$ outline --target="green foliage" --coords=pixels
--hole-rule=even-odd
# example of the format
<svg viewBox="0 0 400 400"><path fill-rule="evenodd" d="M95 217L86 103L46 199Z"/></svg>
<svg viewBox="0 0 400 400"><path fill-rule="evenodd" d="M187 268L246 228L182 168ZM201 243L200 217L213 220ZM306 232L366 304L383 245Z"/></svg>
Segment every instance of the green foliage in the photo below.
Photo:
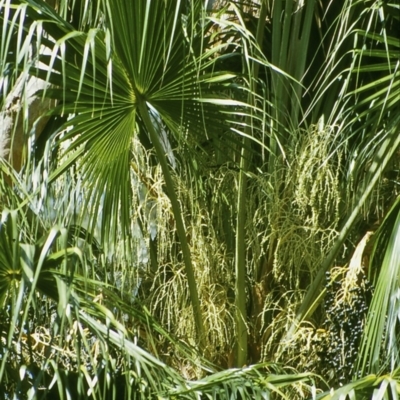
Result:
<svg viewBox="0 0 400 400"><path fill-rule="evenodd" d="M21 139L25 161L22 171L14 170L13 157L0 160L0 272L1 338L0 395L21 398L204 398L367 399L397 398L399 390L399 256L399 79L398 4L378 1L313 2L278 1L230 2L206 11L202 1L84 1L0 0L0 119L6 123L15 101L20 105L24 123L11 125L12 141ZM34 113L26 101L29 96L54 99L56 106L40 115L31 129L27 121ZM371 301L357 301L366 289L364 273L375 287ZM40 78L48 84L41 93L29 93L30 81ZM0 135L0 154L6 154L8 138ZM45 130L40 133L38 121L50 117ZM341 372L330 365L329 360L340 360ZM362 331L362 339L351 333L352 326Z"/></svg>

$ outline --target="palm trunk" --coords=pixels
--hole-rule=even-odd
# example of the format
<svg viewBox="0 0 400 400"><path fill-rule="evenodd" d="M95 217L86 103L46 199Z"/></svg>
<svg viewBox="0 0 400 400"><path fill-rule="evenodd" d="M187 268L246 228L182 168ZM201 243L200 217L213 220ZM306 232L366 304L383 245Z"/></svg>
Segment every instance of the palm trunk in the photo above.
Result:
<svg viewBox="0 0 400 400"><path fill-rule="evenodd" d="M170 200L176 223L177 231L181 246L185 266L185 270L188 282L190 298L194 316L197 335L200 349L204 349L205 345L205 338L203 322L198 293L194 273L189 246L186 238L186 234L179 202L176 194L175 187L169 168L164 150L158 136L150 117L148 109L144 100L138 100L138 109L141 117L149 133L152 142L156 151L157 158L160 163L164 177L167 189L167 194Z"/></svg>
<svg viewBox="0 0 400 400"><path fill-rule="evenodd" d="M13 88L7 96L4 103L3 111L0 111L0 158L4 158L9 162L18 173L23 165L28 139L28 134L35 123L35 139L37 139L43 130L49 118L45 113L55 105L54 101L46 98L44 99L39 95L35 94L39 91L44 90L50 85L40 79L31 76L27 81L25 76L21 74Z"/></svg>
<svg viewBox="0 0 400 400"><path fill-rule="evenodd" d="M247 172L249 161L250 153L249 149L250 145L250 139L252 132L252 116L246 117L246 135L243 139L243 146L241 154L238 194L237 212L236 233L235 268L235 295L237 339L236 346L236 358L235 362L236 366L241 367L246 364L247 359L248 341L248 336L246 322L247 318L246 305L246 262L245 239L246 239L245 228L247 215L246 210L247 184ZM258 45L261 49L268 3L264 0L261 5L260 15L257 28L256 39ZM255 83L258 77L259 63L253 63L250 79L251 85L251 89L248 100L248 104L255 106L255 98L254 94L256 90Z"/></svg>
<svg viewBox="0 0 400 400"><path fill-rule="evenodd" d="M246 295L245 291L246 281L245 231L246 214L246 200L247 178L246 176L248 152L247 148L249 140L246 138L243 139L243 147L241 155L238 194L236 237L235 268L235 295L237 340L236 347L236 358L235 362L236 366L241 367L247 362L247 330L246 321L247 317L246 308Z"/></svg>

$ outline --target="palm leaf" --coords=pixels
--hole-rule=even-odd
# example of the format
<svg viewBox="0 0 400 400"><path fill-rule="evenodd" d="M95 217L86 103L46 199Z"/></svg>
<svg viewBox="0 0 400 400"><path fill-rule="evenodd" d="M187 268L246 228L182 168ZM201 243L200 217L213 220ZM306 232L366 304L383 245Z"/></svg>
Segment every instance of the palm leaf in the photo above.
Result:
<svg viewBox="0 0 400 400"><path fill-rule="evenodd" d="M398 317L400 312L398 296L398 291L400 275L400 261L398 249L400 245L400 199L398 198L386 217L376 234L373 257L370 265L369 272L374 283L375 289L368 315L358 358L358 369L363 373L379 373L387 369L393 371L399 364L399 348Z"/></svg>
<svg viewBox="0 0 400 400"><path fill-rule="evenodd" d="M318 295L326 271L333 263L345 240L360 217L361 213L381 179L385 170L393 160L400 143L398 132L400 120L398 116L392 112L392 102L382 102L384 98L394 99L398 97L397 86L392 93L392 84L386 91L378 91L373 98L368 99L368 103L372 108L375 101L380 102L380 107L370 114L366 114L359 120L369 126L370 131L365 132L365 141L360 139L354 151L354 156L357 160L355 171L353 166L349 165L349 175L356 174L364 167L362 176L358 178L357 188L354 192L353 205L345 219L335 242L323 261L315 278L308 289L303 302L289 331L285 336L285 340L289 340L299 322L307 315ZM352 140L352 133L358 129L358 115L357 123L351 114L355 108L349 108L349 115L340 116L338 123L343 124L343 132L349 132L346 141ZM351 37L354 33L354 27L361 17L366 19L370 17L374 19L378 18L375 9L366 9L365 15L357 16L352 29L345 30L343 34ZM385 129L383 130L381 117L383 105L388 108L389 119L387 120ZM363 90L361 89L352 92L346 84L341 96L346 97ZM387 64L386 70L388 78L387 82L392 82L395 70L391 70ZM344 9L343 17L352 12L352 5L346 5L349 9ZM359 70L354 65L349 71L351 75ZM334 119L339 109L333 109L332 118ZM394 47L394 52L398 54L398 49ZM348 100L344 99L343 108ZM362 125L362 129L366 129L366 125ZM368 168L364 165L368 161ZM368 35L364 30L363 35ZM368 141L368 151L366 146ZM375 142L378 138L379 143Z"/></svg>

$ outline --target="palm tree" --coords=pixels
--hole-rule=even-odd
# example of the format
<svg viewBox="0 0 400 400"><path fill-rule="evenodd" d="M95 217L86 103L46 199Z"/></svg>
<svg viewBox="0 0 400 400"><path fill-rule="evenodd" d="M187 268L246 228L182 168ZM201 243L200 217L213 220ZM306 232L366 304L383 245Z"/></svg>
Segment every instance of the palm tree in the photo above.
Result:
<svg viewBox="0 0 400 400"><path fill-rule="evenodd" d="M45 3L41 4L41 9L48 21L31 8L26 16L34 21L31 29L40 24L52 35L54 43L39 35L34 39L51 50L51 54L39 56L39 61L50 68L37 71L37 76L56 87L43 93L62 101L58 108L60 113L74 113L80 127L71 119L61 128L74 127L63 136L59 143L77 139L68 145L67 152L73 156L57 169L50 181L64 172L79 158L83 180L97 182L87 192L95 215L101 204L104 209L101 232L104 241L113 240L118 229L127 235L131 222L130 207L132 194L127 188L130 172L131 139L138 134L143 138L143 145L152 146L163 171L168 195L173 209L177 231L180 238L198 337L201 343L205 338L202 317L192 265L179 203L175 193L175 187L163 145L154 121L159 120L168 127L172 137L163 139L179 144L188 131L195 139L200 127L203 131L210 124L219 127L221 120L218 109L218 101L230 101L214 99L217 87L213 82L222 82L230 77L222 74L206 72L210 69L210 57L217 52L217 48L209 49L203 54L199 53L203 46L207 50L207 42L196 31L191 18L202 18L197 5L192 5L188 10L190 18L183 25L180 16L186 6L185 2L165 5L154 2L135 6L126 4L116 7L101 3L103 13L93 17L89 24L81 28L89 32L80 31L57 15L55 11ZM83 21L90 16L84 13L81 17ZM135 33L130 29L132 22L136 28ZM10 30L9 38L15 33Z"/></svg>
<svg viewBox="0 0 400 400"><path fill-rule="evenodd" d="M124 348L117 336L107 334L110 324L119 332L126 330L110 311L113 301L121 313L141 321L147 348L161 356L164 342L152 339L154 330L175 346L177 355L172 363L182 371L186 362L176 365L178 358L199 360L199 356L169 334L144 310L130 314L128 305L109 287L122 277L118 288L126 299L126 287L131 286L169 330L182 334L178 316L187 315L196 328L182 337L193 347L218 363L217 348L235 347L233 364L224 354L222 364L241 366L249 362L277 360L305 371L322 372L331 385L349 383L333 393L320 394L325 398L350 395L370 396L374 389L391 391L398 380L396 318L399 306L394 302L399 263L396 255L398 202L392 206L377 190L379 182L390 171L387 198L394 202L399 135L398 42L396 38L396 5L371 2L371 6L348 1L341 4L285 1L238 3L207 15L200 2L84 2L51 4L28 0L2 3L1 90L5 107L19 76L32 76L44 82L40 95L57 101L47 133L42 133L45 158L30 161L19 176L3 161L2 168L14 185L14 193L4 184L9 208L31 208L23 225L5 209L2 227L24 227L26 237L49 236L36 244L41 250L33 250L35 240L14 245L13 257L7 251L10 241L3 228L1 267L6 276L22 276L17 259L32 259L27 265L39 265L26 304L31 304L36 288L56 288L45 295L75 309L75 316L104 338L102 344ZM364 277L353 279L351 271L366 274L352 250L365 233L360 212L386 218L375 235L375 248L367 275L376 287L364 326L358 359L348 357L340 362L351 382L330 377L329 367L316 362L317 350L301 343L305 336L313 341L319 331L334 332L336 319L327 315L329 291L335 283L343 285L332 301L334 313L354 301L350 289L365 290ZM153 380L162 364L128 343L126 353L143 361L151 390L183 396L230 396L230 391L217 391L229 382L231 388L248 387L241 396L260 396L272 387L294 382L299 397L308 397L299 384L310 375L289 375L267 364L215 374L196 383L185 381L168 368L159 386ZM70 245L66 237L51 248L57 233L49 229L55 219L61 224L78 226ZM147 239L150 272L126 267L143 259L136 243ZM71 258L83 266L70 283L65 268ZM75 248L82 238L97 261L91 262ZM65 212L53 220L49 211L55 204ZM325 272L331 269L333 277L323 289ZM198 376L210 368L203 358ZM107 300L94 308L100 291ZM2 287L3 297L11 290L10 283ZM382 348L391 356L387 366ZM23 289L17 299L22 310ZM174 389L167 383L170 378L177 383ZM42 129L36 124L30 137ZM29 141L26 154L34 155ZM388 276L393 285L384 290ZM187 293L192 309L187 312ZM227 343L234 331L235 341ZM351 369L343 365L351 359ZM84 303L86 313L78 311ZM274 378L273 372L286 375ZM325 314L330 322L323 324Z"/></svg>
<svg viewBox="0 0 400 400"><path fill-rule="evenodd" d="M187 142L186 135L190 134L192 145L214 136L219 140L219 135L225 125L221 112L227 106L241 106L240 102L232 100L224 94L222 98L215 97L228 89L220 84L233 78L232 74L219 73L212 68L218 57L219 46L209 47L204 33L208 27L199 5L144 3L140 5L125 4L111 10L109 4L102 4L102 12L96 15L82 14L78 24L73 11L69 16L68 4L59 4L61 16L45 3L40 3L40 9L28 3L15 8L8 4L4 5L4 25L7 40L3 49L5 56L14 61L12 55L17 52L17 60L24 60L23 68L45 81L44 95L60 101L55 113L70 115L67 122L50 134L59 135L57 146L66 148L57 169L50 175L48 183L52 183L73 165L84 182L96 182L86 186L84 206L95 216L102 207L104 217L101 221L100 233L103 243L115 243L118 235L130 235L132 214L129 206L132 202L132 194L129 188L132 138L138 134L144 147L152 146L163 173L167 194L171 202L177 231L180 239L186 274L200 348L204 347L205 336L202 317L186 234L174 183L165 153L170 141L176 145ZM26 52L30 47L21 48L13 40L18 34L29 43L30 39L35 43L38 57L29 58ZM163 137L164 147L156 128L166 135L165 126L172 137ZM131 17L137 30L132 39L130 29ZM24 25L15 26L13 17L24 19ZM96 222L93 218L88 224L92 231ZM199 15L205 26L197 26ZM181 17L186 6L187 17ZM151 14L153 18L151 24L147 16ZM125 25L126 31L119 29Z"/></svg>

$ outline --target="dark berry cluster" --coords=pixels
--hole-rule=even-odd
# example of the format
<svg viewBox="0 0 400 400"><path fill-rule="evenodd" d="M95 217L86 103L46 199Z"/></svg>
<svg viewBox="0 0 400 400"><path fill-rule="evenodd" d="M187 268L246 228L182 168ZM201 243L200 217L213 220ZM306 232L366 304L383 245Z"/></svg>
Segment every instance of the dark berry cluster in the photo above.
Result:
<svg viewBox="0 0 400 400"><path fill-rule="evenodd" d="M325 307L326 319L324 323L324 328L327 333L324 342L324 346L320 344L318 354L320 358L322 372L329 378L331 385L342 385L350 380L354 372L355 364L358 350L363 330L365 319L372 296L372 287L362 272L357 278L357 284L350 288L343 289L343 280L333 279L332 281L330 272L326 272L326 286Z"/></svg>

